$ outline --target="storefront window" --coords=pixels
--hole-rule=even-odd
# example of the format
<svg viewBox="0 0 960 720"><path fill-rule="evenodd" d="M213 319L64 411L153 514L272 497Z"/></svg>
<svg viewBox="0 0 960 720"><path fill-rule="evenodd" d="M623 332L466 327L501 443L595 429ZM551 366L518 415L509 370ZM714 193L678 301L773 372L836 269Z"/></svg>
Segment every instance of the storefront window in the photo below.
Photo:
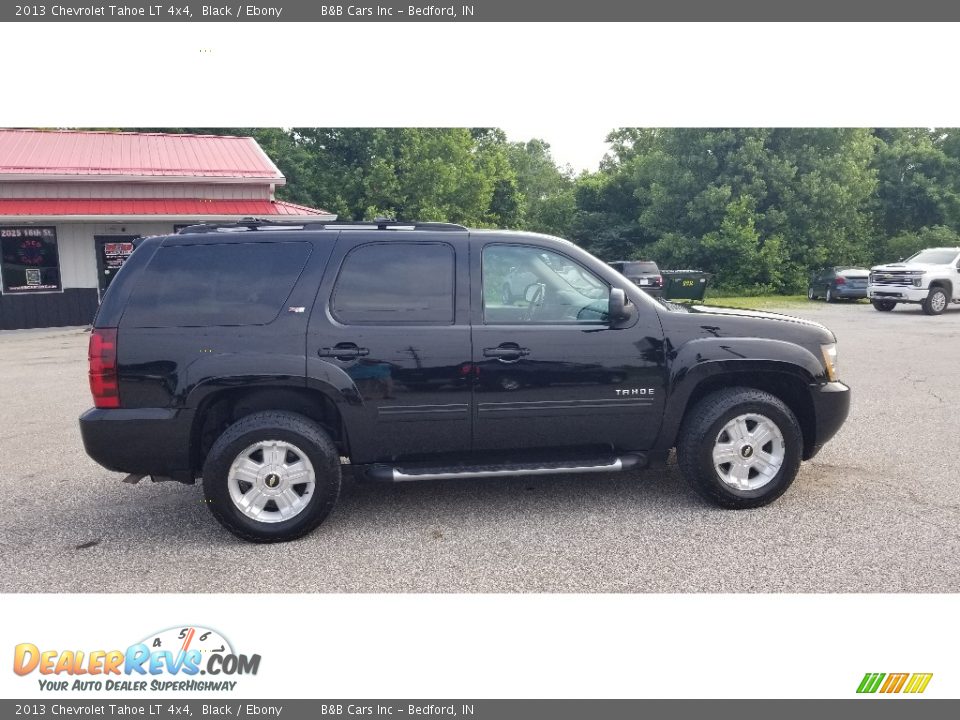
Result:
<svg viewBox="0 0 960 720"><path fill-rule="evenodd" d="M60 274L56 229L52 227L0 227L0 254L3 292L9 294L24 294L57 291L62 289Z"/></svg>

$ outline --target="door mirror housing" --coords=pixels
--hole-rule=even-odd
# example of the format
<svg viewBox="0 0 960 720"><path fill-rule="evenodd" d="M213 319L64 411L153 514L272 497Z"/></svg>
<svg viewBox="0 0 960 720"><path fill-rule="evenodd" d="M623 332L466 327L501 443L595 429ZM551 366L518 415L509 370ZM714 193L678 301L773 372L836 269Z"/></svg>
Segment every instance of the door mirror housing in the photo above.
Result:
<svg viewBox="0 0 960 720"><path fill-rule="evenodd" d="M633 304L629 302L625 291L621 288L611 288L609 299L609 317L611 324L615 325L627 321L632 317L634 310Z"/></svg>

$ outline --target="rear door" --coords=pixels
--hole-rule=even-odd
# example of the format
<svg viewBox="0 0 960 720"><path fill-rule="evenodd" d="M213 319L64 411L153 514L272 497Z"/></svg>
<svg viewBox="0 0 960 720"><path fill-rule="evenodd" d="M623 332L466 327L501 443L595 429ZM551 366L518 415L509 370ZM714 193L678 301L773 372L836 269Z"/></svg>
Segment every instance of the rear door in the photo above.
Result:
<svg viewBox="0 0 960 720"><path fill-rule="evenodd" d="M534 245L498 240L477 233L471 241L473 300L473 359L475 382L474 450L500 450L520 448L608 448L640 450L650 448L660 427L664 390L662 331L656 313L641 305L637 323L629 328L612 328L606 317L611 285L570 256ZM514 303L504 304L500 290L505 272L530 272L536 278Z"/></svg>
<svg viewBox="0 0 960 720"><path fill-rule="evenodd" d="M311 315L306 353L326 366L332 374L347 374L361 403L348 428L353 462L391 461L399 457L431 453L469 451L471 442L470 383L469 267L465 232L420 232L405 239L399 231L342 231Z"/></svg>

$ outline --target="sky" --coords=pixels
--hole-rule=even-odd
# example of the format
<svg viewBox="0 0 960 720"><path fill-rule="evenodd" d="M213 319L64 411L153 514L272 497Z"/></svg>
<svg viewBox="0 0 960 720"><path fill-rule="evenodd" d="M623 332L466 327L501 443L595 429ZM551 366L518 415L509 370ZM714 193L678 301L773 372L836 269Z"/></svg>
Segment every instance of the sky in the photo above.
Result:
<svg viewBox="0 0 960 720"><path fill-rule="evenodd" d="M603 140L614 127L607 123L584 122L576 126L557 125L552 127L546 127L541 123L534 124L514 123L500 124L510 141L526 141L536 137L542 139L550 144L554 160L561 167L569 163L577 173L582 170L596 171L603 156L608 150L610 146Z"/></svg>

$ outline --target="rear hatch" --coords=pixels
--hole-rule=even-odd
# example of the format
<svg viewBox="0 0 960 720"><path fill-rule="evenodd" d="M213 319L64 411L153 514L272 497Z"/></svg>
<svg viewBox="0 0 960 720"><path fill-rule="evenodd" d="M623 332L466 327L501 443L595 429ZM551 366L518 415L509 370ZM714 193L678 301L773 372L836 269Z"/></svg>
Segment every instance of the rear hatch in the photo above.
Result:
<svg viewBox="0 0 960 720"><path fill-rule="evenodd" d="M851 269L845 269L837 272L837 279L843 278L845 286L850 289L866 289L868 284L869 274L869 270Z"/></svg>

